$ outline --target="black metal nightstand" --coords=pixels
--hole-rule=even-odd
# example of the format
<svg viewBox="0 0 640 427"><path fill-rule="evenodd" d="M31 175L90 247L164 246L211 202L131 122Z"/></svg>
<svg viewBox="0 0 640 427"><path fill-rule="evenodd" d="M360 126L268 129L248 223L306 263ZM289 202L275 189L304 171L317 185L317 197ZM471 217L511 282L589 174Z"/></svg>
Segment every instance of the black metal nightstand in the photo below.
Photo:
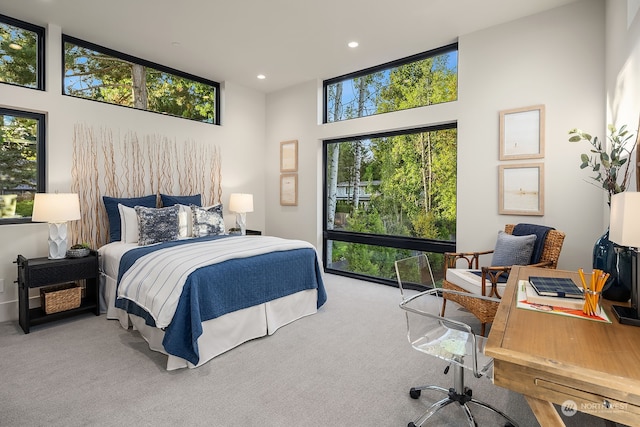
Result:
<svg viewBox="0 0 640 427"><path fill-rule="evenodd" d="M81 313L92 312L96 315L100 314L98 291L98 277L99 273L97 252L93 251L87 256L79 258L49 259L45 257L28 259L21 255L17 257L18 272L19 316L19 323L25 333L29 333L31 326L58 320ZM79 280L86 280L85 295L82 297L80 307L47 315L41 307L29 309L29 289Z"/></svg>

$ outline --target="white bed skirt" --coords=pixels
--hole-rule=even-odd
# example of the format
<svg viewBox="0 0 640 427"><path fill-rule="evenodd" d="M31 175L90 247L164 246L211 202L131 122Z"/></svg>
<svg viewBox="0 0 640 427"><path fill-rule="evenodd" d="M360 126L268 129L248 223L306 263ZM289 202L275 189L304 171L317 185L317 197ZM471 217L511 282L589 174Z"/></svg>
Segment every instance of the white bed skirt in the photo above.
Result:
<svg viewBox="0 0 640 427"><path fill-rule="evenodd" d="M168 354L164 349L162 343L165 332L160 329L146 325L144 319L138 316L130 315L125 311L115 307L116 280L102 273L100 282L101 294L104 298L102 308L108 319L117 319L125 329L132 327L138 331L148 343L150 349L168 355L166 370L173 370L187 367L194 368L203 364L215 357L249 340L268 335L272 335L279 328L305 316L311 315L317 312L317 289L311 289L302 291L258 305L235 311L203 323L203 334L198 338L199 358L199 365L194 365L184 359Z"/></svg>

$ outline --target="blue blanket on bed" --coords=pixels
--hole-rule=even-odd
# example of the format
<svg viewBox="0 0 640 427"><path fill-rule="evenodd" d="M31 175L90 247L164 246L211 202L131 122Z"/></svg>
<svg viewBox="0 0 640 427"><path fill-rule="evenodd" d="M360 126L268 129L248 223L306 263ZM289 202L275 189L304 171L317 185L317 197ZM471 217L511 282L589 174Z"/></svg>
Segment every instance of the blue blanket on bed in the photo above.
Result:
<svg viewBox="0 0 640 427"><path fill-rule="evenodd" d="M327 298L317 257L315 250L305 248L285 251L278 251L248 258L234 259L199 268L189 275L183 288L176 312L170 325L166 328L163 343L165 349L168 353L183 358L196 365L199 360L197 340L202 333L202 322L219 317L225 314L262 303L308 289L317 289L318 295L317 308L321 307ZM233 238L228 236L212 236L203 238L170 242L133 249L124 254L120 262L118 283L124 273L138 258L156 250L206 239ZM130 313L143 317L148 325L155 326L154 320L146 311L128 299L116 299L116 307L123 309Z"/></svg>

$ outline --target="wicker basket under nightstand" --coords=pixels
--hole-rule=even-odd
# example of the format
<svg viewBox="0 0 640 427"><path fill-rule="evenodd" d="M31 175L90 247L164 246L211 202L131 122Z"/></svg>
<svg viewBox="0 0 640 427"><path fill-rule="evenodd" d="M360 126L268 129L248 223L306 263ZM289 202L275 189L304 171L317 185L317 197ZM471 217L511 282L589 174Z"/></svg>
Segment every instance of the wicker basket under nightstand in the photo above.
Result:
<svg viewBox="0 0 640 427"><path fill-rule="evenodd" d="M80 307L82 295L82 287L78 286L74 283L68 283L66 284L40 288L41 306L45 313L46 314L52 314Z"/></svg>

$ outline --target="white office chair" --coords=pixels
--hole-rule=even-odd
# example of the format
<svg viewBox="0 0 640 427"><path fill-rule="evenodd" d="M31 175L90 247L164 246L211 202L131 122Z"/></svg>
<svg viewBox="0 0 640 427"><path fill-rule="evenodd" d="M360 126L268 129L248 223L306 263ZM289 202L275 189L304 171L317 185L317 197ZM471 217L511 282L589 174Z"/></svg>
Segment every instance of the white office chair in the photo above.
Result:
<svg viewBox="0 0 640 427"><path fill-rule="evenodd" d="M486 403L477 400L472 397L472 390L464 386L464 369L470 369L477 378L488 374L493 366L493 359L484 355L485 337L476 335L470 326L462 321L440 316L443 301L442 294L463 294L457 291L435 288L408 297L405 292L406 286L425 282L420 278L428 277L433 284L433 278L427 257L422 254L395 262L397 280L403 297L400 307L405 310L407 325L407 337L414 349L449 362L449 366L445 370L445 375L452 366L454 375L453 387L447 389L434 385L429 385L411 388L409 393L411 398L418 399L422 390L434 390L444 393L446 397L432 404L427 411L414 421L409 423L408 427L421 426L439 410L454 402L458 403L466 415L469 426L475 427L476 423L469 407L469 403L485 408L501 416L506 422L505 426L517 427L517 423L501 411ZM464 293L466 297L500 301L497 299Z"/></svg>

